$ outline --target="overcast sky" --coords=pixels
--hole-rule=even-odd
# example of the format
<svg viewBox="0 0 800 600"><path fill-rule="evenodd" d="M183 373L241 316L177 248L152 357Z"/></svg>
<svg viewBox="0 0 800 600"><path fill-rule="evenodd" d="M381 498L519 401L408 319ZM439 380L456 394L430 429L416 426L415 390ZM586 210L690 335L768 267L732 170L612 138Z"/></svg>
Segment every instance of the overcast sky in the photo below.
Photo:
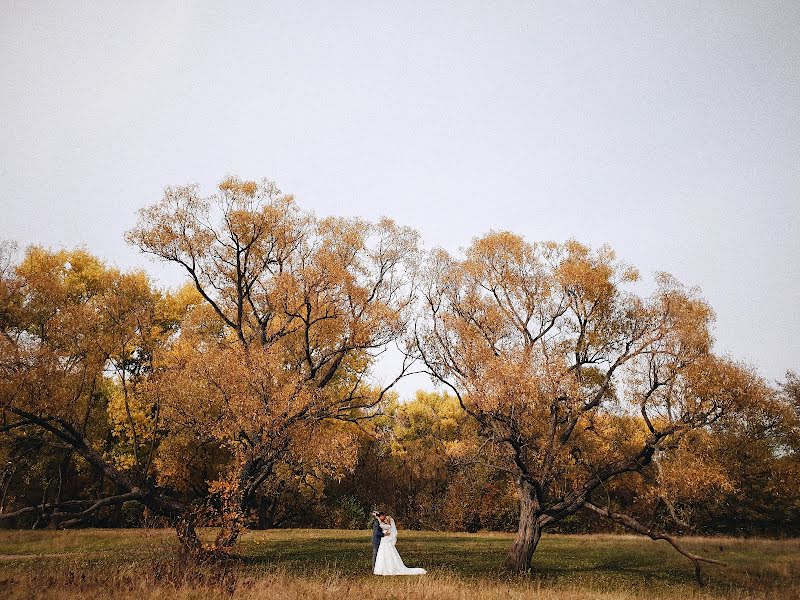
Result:
<svg viewBox="0 0 800 600"><path fill-rule="evenodd" d="M207 193L225 175L272 179L316 213L389 217L419 229L428 245L456 250L490 229L510 229L532 240L574 238L592 245L608 244L646 275L665 269L687 284L698 286L716 311L716 350L751 363L771 381L800 365L800 2L781 2L537 2L482 3L316 2L53 2L0 0L0 238L55 247L81 245L121 267L146 267L164 286L181 282L180 273L154 264L125 244L122 233L136 221L136 209L159 199L165 185L198 182ZM412 381L403 387L404 394L426 382Z"/></svg>

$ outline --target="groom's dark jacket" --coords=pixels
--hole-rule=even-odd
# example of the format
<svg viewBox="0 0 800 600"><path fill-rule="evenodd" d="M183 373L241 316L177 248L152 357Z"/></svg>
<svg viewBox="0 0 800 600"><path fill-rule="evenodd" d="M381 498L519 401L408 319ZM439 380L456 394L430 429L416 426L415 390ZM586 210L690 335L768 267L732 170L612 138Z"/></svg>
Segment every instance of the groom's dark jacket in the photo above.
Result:
<svg viewBox="0 0 800 600"><path fill-rule="evenodd" d="M380 525L380 521L374 518L372 526L372 540L373 546L376 551L379 546L381 540L384 535L383 531Z"/></svg>
<svg viewBox="0 0 800 600"><path fill-rule="evenodd" d="M372 546L373 544L372 563L373 570L374 572L375 565L378 549L380 545L381 539L384 535L383 531L380 525L380 522L377 518L373 520L372 527Z"/></svg>

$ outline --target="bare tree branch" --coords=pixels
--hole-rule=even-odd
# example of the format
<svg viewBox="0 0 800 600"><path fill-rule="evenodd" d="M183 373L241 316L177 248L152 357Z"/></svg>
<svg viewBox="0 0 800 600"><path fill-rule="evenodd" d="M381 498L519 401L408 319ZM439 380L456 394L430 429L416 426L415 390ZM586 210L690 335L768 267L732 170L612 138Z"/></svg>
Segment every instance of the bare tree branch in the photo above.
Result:
<svg viewBox="0 0 800 600"><path fill-rule="evenodd" d="M695 569L695 575L699 585L704 585L701 568L701 562L719 565L725 564L716 560L691 553L682 547L675 538L665 533L656 531L642 524L638 521L630 516L620 513L612 512L608 507L604 508L596 505L589 501L584 501L583 506L608 519L638 533L649 537L654 540L663 540L668 542L677 551L691 561Z"/></svg>

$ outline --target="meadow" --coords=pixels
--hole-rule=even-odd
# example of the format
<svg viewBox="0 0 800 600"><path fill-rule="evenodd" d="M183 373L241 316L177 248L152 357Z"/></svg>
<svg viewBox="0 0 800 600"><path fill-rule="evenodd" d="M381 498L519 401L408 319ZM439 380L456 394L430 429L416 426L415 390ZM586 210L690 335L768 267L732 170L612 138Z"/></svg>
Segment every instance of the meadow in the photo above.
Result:
<svg viewBox="0 0 800 600"><path fill-rule="evenodd" d="M540 598L544 600L571 600L800 598L800 540L713 538L683 538L684 544L691 550L725 562L725 566L707 565L705 571L708 581L703 588L696 586L691 565L664 543L625 535L545 535L535 556L533 573L525 576L506 575L499 569L512 535L497 533L476 534L402 531L397 545L407 565L428 568L427 576L383 578L369 575L371 554L369 531L333 530L271 530L246 533L230 559L193 565L176 557L176 541L171 530L109 530L87 529L60 531L0 530L0 597L12 600L32 598L76 599L131 598L180 600L213 598L250 599L274 598L453 599ZM215 531L205 529L202 536L211 539Z"/></svg>

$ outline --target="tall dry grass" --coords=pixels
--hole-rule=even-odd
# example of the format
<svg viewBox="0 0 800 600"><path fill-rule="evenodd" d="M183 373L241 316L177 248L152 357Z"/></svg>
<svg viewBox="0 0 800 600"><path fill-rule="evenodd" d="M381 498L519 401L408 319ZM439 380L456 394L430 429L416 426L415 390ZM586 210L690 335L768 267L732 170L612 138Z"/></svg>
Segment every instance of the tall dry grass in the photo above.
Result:
<svg viewBox="0 0 800 600"><path fill-rule="evenodd" d="M162 567L107 573L98 577L89 572L68 569L57 573L32 572L26 576L0 577L0 596L12 600L97 600L113 598L140 598L144 600L194 600L198 599L257 600L298 598L305 600L355 598L366 600L457 600L510 600L514 599L565 600L739 600L749 599L780 600L799 597L800 588L768 591L738 590L720 591L653 588L643 585L627 591L617 589L601 590L584 587L578 582L547 587L535 582L511 582L464 579L453 575L434 575L410 578L355 579L339 573L295 574L280 568L256 576L232 571L222 572L210 568L201 576L166 570Z"/></svg>
<svg viewBox="0 0 800 600"><path fill-rule="evenodd" d="M84 600L134 598L149 600L229 599L233 600L358 598L363 600L410 599L457 599L482 600L534 598L544 600L730 600L800 598L800 542L698 538L686 541L697 549L728 556L730 566L711 572L709 586L699 589L691 579L690 570L648 540L627 536L551 536L542 555L540 573L524 577L502 575L493 565L509 536L495 534L453 535L406 531L404 552L432 570L427 576L382 578L365 574L361 546L368 548L364 532L298 530L250 533L243 541L240 555L228 561L192 563L176 559L169 531L101 531L85 530L72 532L0 532L0 598L11 600L32 599Z"/></svg>

